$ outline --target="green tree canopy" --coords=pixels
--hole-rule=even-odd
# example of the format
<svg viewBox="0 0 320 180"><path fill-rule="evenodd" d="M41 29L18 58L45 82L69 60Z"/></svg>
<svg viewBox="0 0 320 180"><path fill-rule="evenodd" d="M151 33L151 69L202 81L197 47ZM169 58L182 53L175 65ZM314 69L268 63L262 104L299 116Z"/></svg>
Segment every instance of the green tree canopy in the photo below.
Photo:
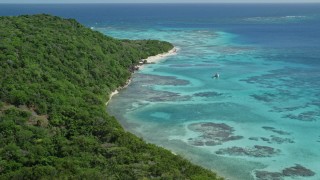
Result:
<svg viewBox="0 0 320 180"><path fill-rule="evenodd" d="M131 75L130 69L140 60L150 56L165 52L174 47L170 43L153 40L132 41L115 39L89 29L72 19L64 19L44 14L31 16L27 15L15 17L0 17L0 142L0 179L46 179L52 177L62 179L141 179L145 178L166 179L217 179L215 174L198 166L196 166L164 149L147 143L130 133L124 131L114 117L109 116L106 112L104 103L109 99L108 95L119 86L123 86Z"/></svg>

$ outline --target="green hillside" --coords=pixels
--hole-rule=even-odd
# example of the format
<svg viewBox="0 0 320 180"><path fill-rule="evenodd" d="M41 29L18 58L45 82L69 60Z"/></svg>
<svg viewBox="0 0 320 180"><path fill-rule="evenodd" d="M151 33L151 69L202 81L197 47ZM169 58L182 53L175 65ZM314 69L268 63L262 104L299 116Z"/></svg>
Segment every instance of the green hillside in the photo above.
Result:
<svg viewBox="0 0 320 180"><path fill-rule="evenodd" d="M0 17L0 142L0 179L46 179L50 178L65 179L206 179L217 179L215 174L198 166L193 165L179 156L174 155L169 151L145 142L131 133L125 132L116 119L107 114L105 104L110 93L118 87L124 85L131 75L130 69L141 59L168 51L173 47L170 43L152 40L131 41L127 40L118 40L93 31L71 19L64 19L48 15L32 15L34 16Z"/></svg>

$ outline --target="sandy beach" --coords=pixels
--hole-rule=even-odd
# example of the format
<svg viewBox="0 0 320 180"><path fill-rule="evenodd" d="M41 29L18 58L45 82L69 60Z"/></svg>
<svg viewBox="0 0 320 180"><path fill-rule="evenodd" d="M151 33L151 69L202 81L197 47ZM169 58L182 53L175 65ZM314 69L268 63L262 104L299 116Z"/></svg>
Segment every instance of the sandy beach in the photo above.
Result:
<svg viewBox="0 0 320 180"><path fill-rule="evenodd" d="M138 69L141 70L145 65L157 63L166 58L173 55L176 55L178 51L178 49L179 48L175 47L174 48L167 52L153 56L147 57L149 58L140 60L141 64L137 65ZM120 90L127 87L131 82L131 79L129 79L126 84L125 86L121 87L118 88L109 95L109 99L106 103L107 106L110 100L111 100L113 96L119 93L119 89ZM142 62L146 62L147 63L142 63Z"/></svg>
<svg viewBox="0 0 320 180"><path fill-rule="evenodd" d="M169 51L165 53L160 54L153 56L151 56L146 59L142 59L141 62L146 61L146 63L141 65L139 65L139 69L143 68L144 66L145 65L157 63L162 60L166 58L167 57L174 55L176 55L178 50L178 49L179 48L175 47Z"/></svg>

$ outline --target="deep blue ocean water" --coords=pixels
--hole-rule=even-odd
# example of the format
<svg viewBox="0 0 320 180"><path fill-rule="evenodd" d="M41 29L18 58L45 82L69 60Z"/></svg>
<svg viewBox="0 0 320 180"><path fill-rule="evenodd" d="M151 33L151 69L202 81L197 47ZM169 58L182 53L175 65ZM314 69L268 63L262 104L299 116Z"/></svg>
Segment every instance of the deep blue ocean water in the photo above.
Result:
<svg viewBox="0 0 320 180"><path fill-rule="evenodd" d="M157 64L150 65L133 75L132 83L112 99L107 108L108 112L117 117L125 128L148 141L164 147L198 164L215 171L228 179L320 179L320 28L320 4L135 4L39 5L8 5L0 4L0 15L10 15L48 13L68 18L74 18L92 29L117 38L136 39L158 39L172 42L179 50L177 55L169 57ZM220 79L212 79L212 73L220 72Z"/></svg>

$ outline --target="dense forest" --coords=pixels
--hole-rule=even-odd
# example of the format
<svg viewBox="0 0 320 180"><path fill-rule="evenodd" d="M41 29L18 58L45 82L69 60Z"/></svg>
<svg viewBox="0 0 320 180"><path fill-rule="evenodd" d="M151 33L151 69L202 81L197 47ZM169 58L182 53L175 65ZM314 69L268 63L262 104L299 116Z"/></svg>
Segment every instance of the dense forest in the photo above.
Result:
<svg viewBox="0 0 320 180"><path fill-rule="evenodd" d="M0 142L0 179L47 179L51 178L64 179L199 179L219 179L216 175L210 171L195 165L163 148L148 143L123 129L115 119L107 114L105 104L110 93L118 87L124 85L131 75L130 69L140 60L147 57L168 51L173 47L170 43L153 40L132 41L128 40L118 40L91 30L72 19L65 19L48 15L26 15L15 17L0 17Z"/></svg>

